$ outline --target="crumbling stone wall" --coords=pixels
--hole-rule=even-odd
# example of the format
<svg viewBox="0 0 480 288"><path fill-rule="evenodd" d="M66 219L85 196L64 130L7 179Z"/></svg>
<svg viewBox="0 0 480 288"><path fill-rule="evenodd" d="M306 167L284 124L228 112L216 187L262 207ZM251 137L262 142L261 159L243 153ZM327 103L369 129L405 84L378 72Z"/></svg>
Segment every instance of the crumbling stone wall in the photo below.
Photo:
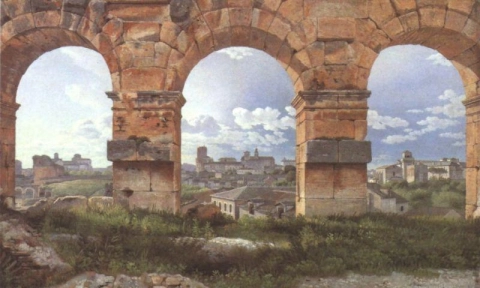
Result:
<svg viewBox="0 0 480 288"><path fill-rule="evenodd" d="M369 159L369 144L363 141L367 132L366 113L367 84L370 70L379 52L388 46L400 44L419 44L436 49L453 62L464 82L467 112L467 217L472 216L480 205L479 139L480 3L475 0L359 0L355 1L319 0L170 0L149 1L131 0L90 0L17 1L1 0L1 79L0 124L1 133L0 166L0 184L3 191L2 198L14 196L15 113L19 106L15 102L16 90L21 77L31 63L44 52L66 45L76 45L96 50L102 54L110 70L114 90L109 95L113 101L113 141L109 145L109 157L114 163L114 193L117 199L130 205L145 207L152 200L161 209L178 210L180 167L180 127L181 107L184 101L181 92L191 69L211 52L231 46L246 46L262 50L278 60L288 73L297 93L293 103L297 111L297 163L298 169L297 214L328 214L333 211L349 213L366 211L366 163ZM330 150L328 159L310 158L305 155L322 152L323 145ZM141 144L138 139L149 139ZM358 153L364 156L353 157Z"/></svg>
<svg viewBox="0 0 480 288"><path fill-rule="evenodd" d="M33 158L33 164L34 184L39 185L45 182L45 180L58 178L64 176L65 170L63 166L54 163L54 162L49 156L45 155L40 156L36 155Z"/></svg>

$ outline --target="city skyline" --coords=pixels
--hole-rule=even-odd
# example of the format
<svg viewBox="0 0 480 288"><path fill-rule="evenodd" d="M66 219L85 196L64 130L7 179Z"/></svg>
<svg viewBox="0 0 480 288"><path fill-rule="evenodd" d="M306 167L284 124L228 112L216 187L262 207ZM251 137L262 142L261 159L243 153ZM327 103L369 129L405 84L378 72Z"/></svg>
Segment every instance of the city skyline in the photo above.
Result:
<svg viewBox="0 0 480 288"><path fill-rule="evenodd" d="M182 110L182 162L195 164L196 147L205 145L209 148L209 154L214 158L238 156L244 151L258 148L262 155L273 155L278 163L285 157L291 159L295 156L295 111L290 105L294 93L291 81L284 69L276 60L261 51L244 47L235 47L214 52L198 63L189 76L183 91L187 103ZM431 158L455 157L464 160L464 131L465 113L461 100L463 96L463 86L458 73L448 60L434 50L419 46L406 45L392 47L384 50L377 59L372 69L368 87L372 92L369 103L367 140L372 141L373 160L369 167L391 163L405 150L410 150L420 158ZM25 163L26 167L34 154L45 154L51 156L56 152L65 157L77 153L92 159L94 167L104 167L111 164L106 159L106 141L111 138L111 100L103 93L112 89L108 69L100 55L92 50L76 47L67 47L45 54L32 64L23 77L18 92L17 101L22 105L17 114L17 158Z"/></svg>

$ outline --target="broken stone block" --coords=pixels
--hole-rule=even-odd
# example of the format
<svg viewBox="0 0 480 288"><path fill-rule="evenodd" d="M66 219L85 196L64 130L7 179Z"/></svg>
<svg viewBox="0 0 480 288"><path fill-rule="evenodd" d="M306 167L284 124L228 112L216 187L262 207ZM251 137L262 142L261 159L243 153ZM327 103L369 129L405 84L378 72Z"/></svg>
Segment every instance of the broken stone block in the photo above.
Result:
<svg viewBox="0 0 480 288"><path fill-rule="evenodd" d="M87 207L87 198L84 196L67 196L63 197L60 197L56 199L53 203L50 208L51 212L53 210L69 210L74 208L79 209L86 209Z"/></svg>
<svg viewBox="0 0 480 288"><path fill-rule="evenodd" d="M95 197L90 197L88 200L88 207L100 210L104 210L109 207L113 206L113 199L112 197L100 196L93 196Z"/></svg>
<svg viewBox="0 0 480 288"><path fill-rule="evenodd" d="M113 140L107 142L107 159L111 161L117 161L121 160L125 161L132 160L136 160L136 142L133 140Z"/></svg>
<svg viewBox="0 0 480 288"><path fill-rule="evenodd" d="M369 141L341 140L343 141L339 141L338 147L339 163L368 163L372 160L371 151L371 142Z"/></svg>

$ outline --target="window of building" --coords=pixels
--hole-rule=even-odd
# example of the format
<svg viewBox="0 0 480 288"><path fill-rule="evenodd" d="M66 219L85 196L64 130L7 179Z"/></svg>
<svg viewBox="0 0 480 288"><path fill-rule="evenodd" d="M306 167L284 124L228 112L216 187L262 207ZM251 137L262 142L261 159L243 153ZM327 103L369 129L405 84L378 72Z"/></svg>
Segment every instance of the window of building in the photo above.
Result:
<svg viewBox="0 0 480 288"><path fill-rule="evenodd" d="M224 210L226 213L227 210L227 206L225 202L224 204Z"/></svg>
<svg viewBox="0 0 480 288"><path fill-rule="evenodd" d="M232 211L232 205L230 203L229 210L230 214Z"/></svg>
<svg viewBox="0 0 480 288"><path fill-rule="evenodd" d="M401 212L405 211L404 210L404 206L401 206L400 209Z"/></svg>

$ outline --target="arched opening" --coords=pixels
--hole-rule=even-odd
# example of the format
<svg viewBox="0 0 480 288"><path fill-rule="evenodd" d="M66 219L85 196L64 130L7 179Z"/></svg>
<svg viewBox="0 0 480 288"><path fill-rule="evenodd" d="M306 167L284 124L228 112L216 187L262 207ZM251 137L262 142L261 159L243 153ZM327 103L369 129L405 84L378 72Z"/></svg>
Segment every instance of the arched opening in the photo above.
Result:
<svg viewBox="0 0 480 288"><path fill-rule="evenodd" d="M261 185L267 176L275 177L275 183L280 183L285 176L282 168L286 159L295 160L295 109L289 105L294 95L294 88L289 76L281 65L272 57L262 51L246 47L230 47L210 54L198 63L190 73L183 92L186 102L182 110L182 162L196 166L196 173L192 173L199 181L213 179L225 187L233 182L233 187L245 185L238 181L243 180L250 185ZM213 182L206 187L212 187Z"/></svg>
<svg viewBox="0 0 480 288"><path fill-rule="evenodd" d="M462 102L465 98L465 92L459 73L450 61L437 51L420 45L401 45L387 48L380 53L371 70L368 89L372 91L369 101L368 119L369 133L367 137L372 143L373 161L368 165L371 169L369 181L391 188L395 192L410 201L409 206L417 210L432 207L445 207L463 210L465 202L465 108ZM428 187L440 184L438 191L433 191Z"/></svg>
<svg viewBox="0 0 480 288"><path fill-rule="evenodd" d="M42 63L41 55L52 55L46 52L62 47L69 46L85 47L94 51L98 51L95 47L85 36L78 32L56 27L40 28L20 32L2 43L1 64L2 62L1 76L2 88L0 102L1 124L2 135L1 144L1 158L0 177L2 200L14 197L15 178L14 165L16 154L16 139L18 134L22 147L33 146L34 141L29 137L38 136L43 133L45 137L54 138L62 137L75 132L71 117L78 113L82 114L81 103L69 113L65 113L63 104L59 101L48 103L41 101L41 93L49 94L50 99L58 100L58 92L50 90L55 86L70 76L71 86L63 86L62 93L69 93L80 102L91 100L90 94L86 86L76 86L78 81L83 78L83 73L73 73L68 69L61 73L57 73L53 78L50 68L58 65L70 56L71 63L75 61L74 56L63 52L63 57L51 58L48 65L43 65L42 69L36 69L37 63ZM101 63L106 69L102 72L107 75L109 89L111 89L110 73L117 72L116 59L107 53L103 55L98 54ZM16 118L29 119L23 129L25 134L18 130ZM24 155L31 152L24 152L20 148L26 167L31 166L31 156ZM21 103L26 108L30 99L33 104L33 110L22 109L17 113ZM85 132L89 128L81 125L89 123L77 123L77 132L81 130ZM28 70L31 66L36 72L34 77L28 76ZM66 125L63 130L56 130L64 118ZM86 71L82 65L82 59L76 59L78 68ZM76 143L67 137L65 141L81 146L81 140ZM20 82L28 81L29 77L32 82L24 86ZM52 144L50 140L44 143L44 148ZM41 152L53 156L52 151ZM105 52L106 47L100 47L101 52ZM105 143L97 149L105 149ZM50 120L50 125L45 122L46 118ZM22 115L23 111L27 112L26 115ZM10 199L7 203L14 203ZM39 81L43 76L47 77ZM52 149L51 145L46 149ZM38 58L40 62L35 63ZM104 59L108 59L107 64Z"/></svg>
<svg viewBox="0 0 480 288"><path fill-rule="evenodd" d="M31 199L35 197L35 190L31 187L27 187L26 189L25 187L24 194L24 198L27 199Z"/></svg>
<svg viewBox="0 0 480 288"><path fill-rule="evenodd" d="M17 112L16 131L16 159L22 161L23 167L33 170L32 181L37 185L47 185L44 189L56 191L62 186L61 195L75 195L89 196L89 192L78 188L86 184L91 185L90 194L102 189L110 180L107 167L111 165L106 156L106 142L112 136L111 122L112 116L110 99L104 93L112 89L108 68L102 56L95 51L81 47L64 47L45 53L32 63L23 76L18 87L16 100L20 107ZM72 186L63 188L66 184Z"/></svg>

